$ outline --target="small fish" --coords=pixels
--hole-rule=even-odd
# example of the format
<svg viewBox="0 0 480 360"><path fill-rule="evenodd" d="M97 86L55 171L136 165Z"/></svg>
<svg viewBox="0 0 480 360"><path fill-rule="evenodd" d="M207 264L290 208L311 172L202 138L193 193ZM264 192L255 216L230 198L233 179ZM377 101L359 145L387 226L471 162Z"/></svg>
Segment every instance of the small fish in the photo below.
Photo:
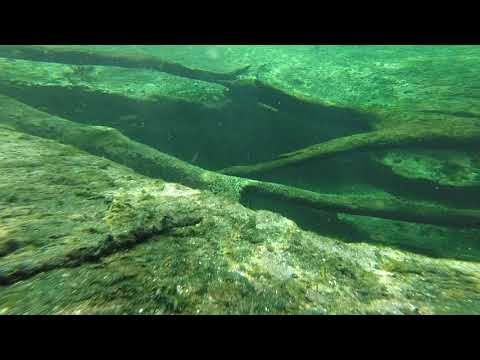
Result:
<svg viewBox="0 0 480 360"><path fill-rule="evenodd" d="M259 102L257 104L261 107L262 107L268 110L269 111L276 112L280 111L278 109L272 106Z"/></svg>
<svg viewBox="0 0 480 360"><path fill-rule="evenodd" d="M118 118L122 121L132 121L138 119L138 115L133 114L129 114L127 115L123 115Z"/></svg>
<svg viewBox="0 0 480 360"><path fill-rule="evenodd" d="M196 152L191 160L192 163L195 163L197 160L199 156L199 152Z"/></svg>
<svg viewBox="0 0 480 360"><path fill-rule="evenodd" d="M167 137L168 141L170 141L174 140L176 136L175 135L173 132L169 132Z"/></svg>

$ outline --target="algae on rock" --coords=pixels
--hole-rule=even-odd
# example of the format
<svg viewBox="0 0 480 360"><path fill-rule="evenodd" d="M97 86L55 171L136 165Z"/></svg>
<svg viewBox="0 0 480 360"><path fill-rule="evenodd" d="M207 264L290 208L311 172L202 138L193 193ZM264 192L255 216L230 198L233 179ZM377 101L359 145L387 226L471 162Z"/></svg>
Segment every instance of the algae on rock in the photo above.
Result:
<svg viewBox="0 0 480 360"><path fill-rule="evenodd" d="M53 141L2 128L0 132L2 152L0 166L9 170L0 172L2 192L15 191L17 198L0 197L2 224L0 241L15 238L18 243L17 249L0 257L0 272L4 281L0 288L0 313L5 314L245 314L323 313L328 314L409 314L480 313L480 265L452 260L435 259L365 244L349 244L301 230L292 221L271 212L249 210L238 203L210 193L144 177L123 166ZM114 244L105 251L105 235ZM29 177L30 183L18 182L18 178Z"/></svg>
<svg viewBox="0 0 480 360"><path fill-rule="evenodd" d="M163 47L147 48L122 47L0 46L0 135L0 221L0 314L41 313L159 314L170 313L304 313L325 314L348 313L428 314L433 313L480 313L478 266L479 252L478 166L475 151L479 143L479 47L412 48L370 47L370 58L359 47L273 46ZM292 221L268 211L253 211L239 205L272 200L274 213L301 214L299 227L310 221L318 234L303 231ZM243 175L263 171L257 180L227 176L211 170L247 163ZM333 179L330 172L358 161L344 176L347 186L322 186ZM356 174L362 163L369 175ZM334 228L342 227L342 237Z"/></svg>
<svg viewBox="0 0 480 360"><path fill-rule="evenodd" d="M222 170L222 173L234 175L246 175L258 172L267 171L277 168L303 162L317 158L326 158L353 151L376 151L381 150L413 147L436 148L454 148L474 146L480 146L480 122L468 119L459 120L452 118L436 122L420 121L416 123L411 122L405 125L401 125L395 128L391 128L353 135L328 141L289 153L280 155L277 160L253 165L235 166Z"/></svg>
<svg viewBox="0 0 480 360"><path fill-rule="evenodd" d="M47 62L55 62L80 65L101 65L151 69L193 79L203 80L213 82L223 80L228 80L235 79L237 75L242 73L248 69L248 65L234 71L222 73L212 71L196 69L191 69L181 64L146 55L120 53L116 52L101 52L93 51L79 47L75 48L69 47L64 48L33 45L28 46L0 46L0 55L8 57Z"/></svg>
<svg viewBox="0 0 480 360"><path fill-rule="evenodd" d="M81 125L44 113L5 96L0 95L0 122L30 134L58 140L95 154L107 157L149 176L158 177L167 181L179 182L185 185L207 190L238 200L243 194L252 192L270 195L277 198L303 204L310 207L330 211L380 217L424 223L476 227L480 226L480 210L450 208L438 205L392 198L385 199L372 197L331 195L318 193L278 184L228 176L202 169L189 164L125 137L117 130L110 128Z"/></svg>

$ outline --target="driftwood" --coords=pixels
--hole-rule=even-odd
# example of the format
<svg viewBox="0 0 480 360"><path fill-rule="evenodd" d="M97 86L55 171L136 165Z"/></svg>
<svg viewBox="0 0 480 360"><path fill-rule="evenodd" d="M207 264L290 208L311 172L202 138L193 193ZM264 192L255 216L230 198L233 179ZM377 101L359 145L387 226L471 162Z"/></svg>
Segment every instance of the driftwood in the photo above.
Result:
<svg viewBox="0 0 480 360"><path fill-rule="evenodd" d="M277 159L257 164L240 166L234 166L218 171L224 174L242 176L288 166L305 162L312 159L326 158L355 151L371 151L391 149L406 147L437 148L444 148L468 146L480 144L480 121L469 119L443 119L437 122L414 122L393 128L358 134L335 139L289 153L280 155Z"/></svg>
<svg viewBox="0 0 480 360"><path fill-rule="evenodd" d="M238 75L248 70L249 66L242 67L233 71L223 73L197 69L192 69L178 63L147 55L118 53L113 51L105 52L100 52L83 48L55 48L37 45L22 46L12 45L2 45L0 48L0 56L9 58L48 62L53 62L77 65L92 65L115 66L134 68L142 68L151 69L168 73L179 76L200 80L212 82L230 81L235 80Z"/></svg>
<svg viewBox="0 0 480 360"><path fill-rule="evenodd" d="M117 130L111 128L83 125L42 112L6 96L0 94L0 125L33 135L51 139L77 147L95 155L102 156L132 168L142 174L213 192L237 200L249 193L253 193L270 196L277 199L298 203L314 208L329 211L422 223L451 226L480 227L480 210L458 209L404 200L369 197L321 194L283 185L224 175L199 168L156 150L148 146L131 140L123 135Z"/></svg>

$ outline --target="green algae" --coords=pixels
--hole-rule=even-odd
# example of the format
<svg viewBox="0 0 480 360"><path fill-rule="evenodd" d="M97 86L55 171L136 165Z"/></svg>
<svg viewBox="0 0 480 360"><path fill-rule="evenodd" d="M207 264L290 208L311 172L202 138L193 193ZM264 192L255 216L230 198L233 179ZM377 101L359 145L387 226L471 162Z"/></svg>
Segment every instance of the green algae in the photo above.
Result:
<svg viewBox="0 0 480 360"><path fill-rule="evenodd" d="M478 129L478 47L232 46L92 47L51 52L46 63L33 59L0 59L0 108L1 136L0 175L0 314L474 314L480 311L480 280L478 276L478 166L476 156L477 138L465 147L454 140L447 151L442 140L457 139L465 128ZM381 146L358 157L359 146L328 159L316 159L288 169L278 169L248 179L223 176L213 170L240 164L254 165L303 148L376 135ZM88 54L90 60L121 58L124 64L75 64L77 54ZM163 64L172 63L184 73L172 72L168 68L144 69L146 60ZM440 136L439 148L425 150L424 135ZM418 143L400 142L402 136L417 137Z"/></svg>

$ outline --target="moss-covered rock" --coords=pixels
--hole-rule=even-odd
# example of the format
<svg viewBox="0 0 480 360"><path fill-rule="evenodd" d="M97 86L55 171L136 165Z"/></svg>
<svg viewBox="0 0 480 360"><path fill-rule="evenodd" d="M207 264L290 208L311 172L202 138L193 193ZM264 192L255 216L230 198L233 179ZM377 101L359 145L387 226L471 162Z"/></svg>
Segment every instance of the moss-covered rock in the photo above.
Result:
<svg viewBox="0 0 480 360"><path fill-rule="evenodd" d="M479 237L477 139L460 150L455 142L429 150L422 149L421 133L438 136L434 142L456 137L463 128L477 129L480 116L478 74L479 47L377 47L257 46L67 47L49 46L20 53L12 47L0 48L0 94L0 114L0 216L0 313L193 313L307 313L311 314L362 313L479 313L478 242ZM330 160L317 158L297 166L263 173L254 180L223 175L194 166L172 156L212 170L240 164L252 165L317 144L335 154ZM361 146L336 152L328 145L381 134L378 147L363 146L369 153L358 154ZM267 211L251 211L236 201L249 206L284 213L289 219ZM402 136L420 141L390 145Z"/></svg>
<svg viewBox="0 0 480 360"><path fill-rule="evenodd" d="M289 94L285 94L272 87L240 86L235 82L224 82L224 85L177 76L149 69L126 68L113 66L73 65L0 58L0 92L11 96L40 110L81 123L113 127L134 139L187 161L211 169L218 169L234 163L265 161L277 154L328 139L369 129L370 116L352 110L305 103ZM278 139L271 136L271 128L276 128Z"/></svg>
<svg viewBox="0 0 480 360"><path fill-rule="evenodd" d="M480 187L480 158L477 152L473 150L469 152L456 150L417 150L406 149L402 150L390 151L385 153L376 155L376 159L385 165L390 167L396 174L409 179L417 179L428 180L441 186L462 187Z"/></svg>
<svg viewBox="0 0 480 360"><path fill-rule="evenodd" d="M0 313L5 314L160 314L173 313L196 314L219 313L225 314L292 313L393 313L480 313L480 282L478 264L430 258L364 244L349 244L303 231L292 221L267 211L252 211L235 202L206 192L147 178L119 165L61 144L5 129L0 130L2 152L1 166L9 171L0 172L2 191L16 193L16 198L1 196L1 243L15 240L16 245L0 257L1 278L12 280L0 286ZM18 178L29 178L29 183L19 182Z"/></svg>
<svg viewBox="0 0 480 360"><path fill-rule="evenodd" d="M250 64L249 72L239 77L250 79L256 78L266 84L307 99L337 106L361 109L381 114L385 121L394 125L400 120L416 119L420 115L437 117L442 114L480 117L480 98L479 93L480 47L473 46L353 46L259 45L173 46L81 46L77 47L99 53L113 52L128 54L143 54L180 63L188 67L221 72L233 70ZM47 46L51 48L65 48L65 46Z"/></svg>

